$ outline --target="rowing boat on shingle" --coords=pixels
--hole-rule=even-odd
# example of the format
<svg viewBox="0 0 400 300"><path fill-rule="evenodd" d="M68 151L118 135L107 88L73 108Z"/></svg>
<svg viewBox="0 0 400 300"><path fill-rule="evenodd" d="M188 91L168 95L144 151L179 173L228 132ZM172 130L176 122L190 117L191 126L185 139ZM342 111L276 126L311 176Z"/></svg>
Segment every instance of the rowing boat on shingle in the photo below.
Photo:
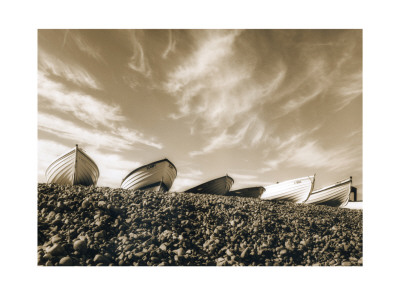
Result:
<svg viewBox="0 0 400 300"><path fill-rule="evenodd" d="M263 193L265 192L265 188L260 186L261 187L253 187L240 189L232 191L230 191L225 195L228 196L249 197L252 198L260 198Z"/></svg>
<svg viewBox="0 0 400 300"><path fill-rule="evenodd" d="M135 190L142 190L162 192L167 192L171 187L177 175L177 170L173 163L167 159L163 159L140 167L132 171L122 180L121 184L121 188Z"/></svg>
<svg viewBox="0 0 400 300"><path fill-rule="evenodd" d="M84 150L76 145L75 148L71 149L53 161L47 169L45 174L47 179L47 183L54 183L64 185L86 185L84 186L96 185L99 177L99 170L95 162L84 151Z"/></svg>
<svg viewBox="0 0 400 300"><path fill-rule="evenodd" d="M315 175L310 176L289 180L282 182L266 186L266 191L262 194L261 199L266 200L283 200L292 202L299 203L303 202L307 200L312 190L314 183L315 179Z"/></svg>
<svg viewBox="0 0 400 300"><path fill-rule="evenodd" d="M348 203L350 196L351 191L352 177L348 179L340 181L335 184L313 191L310 195L308 199L305 203L306 204L324 205L336 207L344 207Z"/></svg>
<svg viewBox="0 0 400 300"><path fill-rule="evenodd" d="M209 181L197 186L185 191L185 193L211 194L216 195L225 195L230 189L234 182L234 180L230 177L228 175Z"/></svg>

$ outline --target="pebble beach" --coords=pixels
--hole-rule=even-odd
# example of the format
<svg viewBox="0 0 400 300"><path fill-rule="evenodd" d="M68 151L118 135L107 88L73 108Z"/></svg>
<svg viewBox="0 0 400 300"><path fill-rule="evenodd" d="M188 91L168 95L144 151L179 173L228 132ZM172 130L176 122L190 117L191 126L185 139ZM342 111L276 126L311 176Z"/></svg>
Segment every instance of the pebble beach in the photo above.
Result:
<svg viewBox="0 0 400 300"><path fill-rule="evenodd" d="M159 193L100 187L68 186L39 183L38 188L38 265L43 266L363 266L363 214L362 210L298 204L284 202L264 201L260 199L183 193Z"/></svg>

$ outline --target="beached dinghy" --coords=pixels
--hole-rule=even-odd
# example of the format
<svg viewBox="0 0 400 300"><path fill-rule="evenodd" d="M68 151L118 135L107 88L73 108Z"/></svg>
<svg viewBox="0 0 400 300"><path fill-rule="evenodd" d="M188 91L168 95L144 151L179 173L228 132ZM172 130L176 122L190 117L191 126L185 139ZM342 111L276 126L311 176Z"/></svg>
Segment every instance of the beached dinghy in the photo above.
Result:
<svg viewBox="0 0 400 300"><path fill-rule="evenodd" d="M283 200L292 202L299 203L303 202L308 199L314 185L315 175L304 177L273 184L266 186L266 191L262 194L261 199L266 200Z"/></svg>
<svg viewBox="0 0 400 300"><path fill-rule="evenodd" d="M222 177L209 181L197 186L185 191L185 193L191 193L208 194L221 195L225 195L230 189L234 182L232 178L227 175Z"/></svg>
<svg viewBox="0 0 400 300"><path fill-rule="evenodd" d="M351 191L352 177L350 178L336 183L332 185L313 191L305 203L306 204L324 205L336 207L344 207L348 203Z"/></svg>
<svg viewBox="0 0 400 300"><path fill-rule="evenodd" d="M145 190L163 192L167 192L171 187L177 175L177 170L173 163L167 159L163 159L140 167L136 169L131 172L122 180L121 184L121 188L127 189L138 190Z"/></svg>
<svg viewBox="0 0 400 300"><path fill-rule="evenodd" d="M261 187L253 187L240 189L228 192L226 195L227 196L236 196L243 197L260 198L263 193L265 192L265 188L260 186Z"/></svg>
<svg viewBox="0 0 400 300"><path fill-rule="evenodd" d="M76 147L63 154L50 164L46 171L47 183L54 183L64 185L86 185L84 186L96 185L99 177L99 170L96 164L84 151L84 150L76 145Z"/></svg>

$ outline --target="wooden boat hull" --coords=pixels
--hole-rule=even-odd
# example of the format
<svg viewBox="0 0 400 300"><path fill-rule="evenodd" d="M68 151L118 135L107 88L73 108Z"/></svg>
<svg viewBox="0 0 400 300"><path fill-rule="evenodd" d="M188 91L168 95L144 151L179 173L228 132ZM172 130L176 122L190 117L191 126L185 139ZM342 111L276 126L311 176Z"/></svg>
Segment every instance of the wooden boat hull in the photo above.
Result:
<svg viewBox="0 0 400 300"><path fill-rule="evenodd" d="M122 180L121 184L121 188L135 190L141 190L163 192L167 192L171 187L177 175L177 170L175 166L167 159L163 159L143 166L136 169L131 172Z"/></svg>
<svg viewBox="0 0 400 300"><path fill-rule="evenodd" d="M230 189L234 182L232 178L227 175L207 182L197 186L185 191L185 193L211 194L216 195L225 195Z"/></svg>
<svg viewBox="0 0 400 300"><path fill-rule="evenodd" d="M265 188L263 187L250 187L252 188L247 188L231 191L226 194L226 196L232 196L245 197L256 198L260 198L263 193L265 192Z"/></svg>
<svg viewBox="0 0 400 300"><path fill-rule="evenodd" d="M350 196L352 180L350 177L349 179L341 181L333 185L317 190L313 191L310 196L304 204L324 205L336 207L344 207L348 203Z"/></svg>
<svg viewBox="0 0 400 300"><path fill-rule="evenodd" d="M281 200L288 201L296 203L301 203L307 200L312 190L314 183L315 179L315 175L309 176L295 179L286 181L271 185L265 187L266 191L262 194L261 199L266 200Z"/></svg>
<svg viewBox="0 0 400 300"><path fill-rule="evenodd" d="M64 185L86 185L84 186L96 185L99 177L99 171L96 164L77 144L76 147L63 154L51 163L46 172L47 183L54 183Z"/></svg>

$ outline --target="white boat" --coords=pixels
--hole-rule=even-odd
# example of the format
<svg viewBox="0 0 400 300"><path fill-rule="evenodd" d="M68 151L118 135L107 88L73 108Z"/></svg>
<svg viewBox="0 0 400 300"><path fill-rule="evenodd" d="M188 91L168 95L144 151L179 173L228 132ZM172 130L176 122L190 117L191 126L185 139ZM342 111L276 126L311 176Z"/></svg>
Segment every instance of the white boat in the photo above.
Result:
<svg viewBox="0 0 400 300"><path fill-rule="evenodd" d="M77 145L53 161L47 169L45 174L47 179L47 183L54 183L64 185L86 185L84 186L96 185L99 177L99 170L96 164L84 151L84 150Z"/></svg>
<svg viewBox="0 0 400 300"><path fill-rule="evenodd" d="M193 193L206 194L221 195L225 195L230 189L234 182L232 178L227 175L222 177L209 181L197 186L185 191L185 193Z"/></svg>
<svg viewBox="0 0 400 300"><path fill-rule="evenodd" d="M173 163L167 159L163 159L140 167L136 169L131 172L122 180L121 184L121 188L127 189L138 190L146 190L151 191L164 192L168 191L171 187L177 175L177 170Z"/></svg>
<svg viewBox="0 0 400 300"><path fill-rule="evenodd" d="M228 192L226 195L227 196L237 196L242 197L259 198L265 192L265 188L260 186L261 187L253 187L240 189Z"/></svg>
<svg viewBox="0 0 400 300"><path fill-rule="evenodd" d="M305 203L306 204L324 205L336 207L344 207L348 203L351 191L352 177L350 178L336 183L332 185L313 191Z"/></svg>
<svg viewBox="0 0 400 300"><path fill-rule="evenodd" d="M283 200L297 203L301 203L307 200L313 188L314 183L315 179L315 175L294 179L278 183L266 186L265 188L265 192L262 194L261 199L266 200Z"/></svg>

